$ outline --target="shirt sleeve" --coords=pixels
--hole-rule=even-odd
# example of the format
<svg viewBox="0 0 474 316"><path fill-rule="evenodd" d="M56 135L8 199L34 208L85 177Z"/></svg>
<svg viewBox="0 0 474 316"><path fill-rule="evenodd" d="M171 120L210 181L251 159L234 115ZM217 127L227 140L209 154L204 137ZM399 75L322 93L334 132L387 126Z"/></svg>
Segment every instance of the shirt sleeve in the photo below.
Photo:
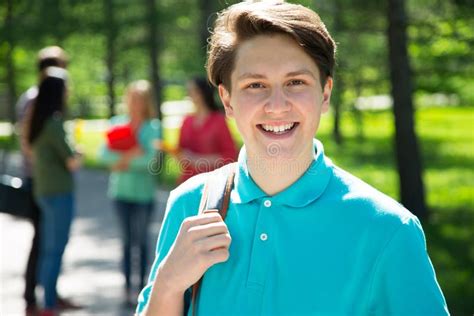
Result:
<svg viewBox="0 0 474 316"><path fill-rule="evenodd" d="M375 315L449 315L445 299L436 279L435 272L426 250L426 243L423 231L417 218L413 217L401 225L389 241L377 261L371 292L370 306Z"/></svg>
<svg viewBox="0 0 474 316"><path fill-rule="evenodd" d="M58 120L54 119L53 123L49 126L48 131L48 136L49 142L54 150L61 160L65 162L67 158L74 156L73 155L73 150L68 141L63 125L63 121L58 119Z"/></svg>
<svg viewBox="0 0 474 316"><path fill-rule="evenodd" d="M22 121L27 110L31 108L37 96L38 92L38 88L35 86L30 88L25 92L21 95L15 107L16 107L16 115L17 121L21 122Z"/></svg>
<svg viewBox="0 0 474 316"><path fill-rule="evenodd" d="M156 154L157 152L155 148L154 141L161 138L160 131L160 125L158 120L153 120L150 122L148 122L145 128L141 129L139 138L141 147L144 152L144 154L131 160L129 166L129 170L138 171L146 171L156 158Z"/></svg>

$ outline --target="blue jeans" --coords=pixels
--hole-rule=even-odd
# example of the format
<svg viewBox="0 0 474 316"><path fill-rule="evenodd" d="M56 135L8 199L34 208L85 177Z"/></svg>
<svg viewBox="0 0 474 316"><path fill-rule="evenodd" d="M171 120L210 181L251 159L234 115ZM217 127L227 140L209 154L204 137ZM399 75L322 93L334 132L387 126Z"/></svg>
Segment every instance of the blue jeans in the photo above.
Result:
<svg viewBox="0 0 474 316"><path fill-rule="evenodd" d="M41 235L40 246L39 267L38 274L40 283L44 289L44 308L49 309L55 308L57 296L56 289L57 282L60 271L63 254L69 238L71 224L74 214L74 198L71 192L62 194L38 197L37 201L40 207L41 213L41 220L40 227Z"/></svg>
<svg viewBox="0 0 474 316"><path fill-rule="evenodd" d="M139 289L142 289L145 283L145 279L147 274L148 254L148 240L147 236L150 220L154 205L153 202L143 203L133 202L115 199L114 202L119 219L122 233L123 253L122 267L125 279L126 291L130 293L131 287L132 250L134 247L138 250L139 266Z"/></svg>

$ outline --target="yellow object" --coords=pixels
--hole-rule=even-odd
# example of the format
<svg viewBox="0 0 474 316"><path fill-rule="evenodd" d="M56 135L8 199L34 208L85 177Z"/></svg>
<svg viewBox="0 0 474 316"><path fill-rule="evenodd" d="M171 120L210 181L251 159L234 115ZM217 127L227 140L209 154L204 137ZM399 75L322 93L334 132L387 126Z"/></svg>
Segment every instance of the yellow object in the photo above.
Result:
<svg viewBox="0 0 474 316"><path fill-rule="evenodd" d="M76 144L80 142L84 133L84 120L80 119L76 119L74 124L74 128L73 132L74 136L74 141Z"/></svg>

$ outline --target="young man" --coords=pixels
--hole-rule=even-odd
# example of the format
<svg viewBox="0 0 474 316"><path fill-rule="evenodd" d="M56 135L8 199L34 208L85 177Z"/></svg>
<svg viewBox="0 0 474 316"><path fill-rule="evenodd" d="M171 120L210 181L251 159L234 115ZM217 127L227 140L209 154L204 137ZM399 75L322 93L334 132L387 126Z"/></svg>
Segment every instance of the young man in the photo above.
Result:
<svg viewBox="0 0 474 316"><path fill-rule="evenodd" d="M184 298L189 288L204 275L197 301L197 314L205 315L448 315L445 300L436 280L433 268L426 252L425 239L418 219L398 203L333 164L324 154L322 143L313 138L317 131L321 115L328 110L333 82L335 44L317 14L299 5L269 2L250 3L244 2L230 7L218 17L210 43L207 69L210 80L217 87L227 115L235 120L245 145L241 150L225 223L217 213L196 214L207 174L194 177L171 193L157 248L157 254L148 285L141 294L137 313L145 315L179 315L192 313L192 307L185 311Z"/></svg>

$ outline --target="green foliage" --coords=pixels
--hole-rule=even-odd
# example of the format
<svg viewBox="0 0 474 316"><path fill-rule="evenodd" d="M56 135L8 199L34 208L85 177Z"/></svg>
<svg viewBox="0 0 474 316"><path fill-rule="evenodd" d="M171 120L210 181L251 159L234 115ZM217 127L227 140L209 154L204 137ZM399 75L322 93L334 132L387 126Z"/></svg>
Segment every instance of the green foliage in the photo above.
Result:
<svg viewBox="0 0 474 316"><path fill-rule="evenodd" d="M184 86L182 85L170 84L165 87L163 91L163 100L165 101L176 100L180 100L187 96L187 92Z"/></svg>
<svg viewBox="0 0 474 316"><path fill-rule="evenodd" d="M474 42L474 31L472 27L474 23L474 5L467 6L451 1L442 2L431 0L425 0L421 2L410 1L411 24L408 30L411 42L409 48L415 75L417 90L430 93L441 92L448 94L455 94L459 97L462 104L474 105L474 76L474 62L472 55L471 48Z"/></svg>
<svg viewBox="0 0 474 316"><path fill-rule="evenodd" d="M106 89L107 70L105 65L107 24L105 24L104 2L96 0L75 1L59 0L33 2L24 0L14 1L13 8L15 75L18 94L36 82L36 51L47 45L59 44L67 50L71 58L70 68L72 84L70 103L71 111L74 116L101 116L107 114ZM474 63L469 48L474 44L473 17L473 6L467 1L408 0L410 46L409 50L415 75L415 90L419 93L443 93L457 95L462 104L474 104ZM391 91L388 79L385 4L379 1L339 0L332 3L307 0L293 0L317 10L338 43L338 80L344 83L341 102L347 106L353 104L356 97L377 94L387 94ZM183 85L190 76L204 73L204 63L205 47L201 47L199 30L201 21L205 21L208 27L212 26L213 16L202 17L199 7L200 0L175 1L156 1L157 11L155 15L158 26L160 75L165 89L164 99L181 98L181 93L170 93L166 85ZM121 102L124 87L131 81L144 78L150 80L150 59L148 50L147 9L145 1L135 2L114 0L116 26L114 30L117 35L115 69L117 102ZM0 70L0 96L6 94L5 71L4 66ZM5 61L8 42L1 42L0 47L0 63ZM213 5L218 10L237 1L224 1ZM7 8L1 3L0 13L3 18ZM6 31L3 23L0 27L0 34Z"/></svg>
<svg viewBox="0 0 474 316"><path fill-rule="evenodd" d="M0 135L0 151L5 150L9 151L12 150L14 151L19 150L19 142L17 138L15 137Z"/></svg>

